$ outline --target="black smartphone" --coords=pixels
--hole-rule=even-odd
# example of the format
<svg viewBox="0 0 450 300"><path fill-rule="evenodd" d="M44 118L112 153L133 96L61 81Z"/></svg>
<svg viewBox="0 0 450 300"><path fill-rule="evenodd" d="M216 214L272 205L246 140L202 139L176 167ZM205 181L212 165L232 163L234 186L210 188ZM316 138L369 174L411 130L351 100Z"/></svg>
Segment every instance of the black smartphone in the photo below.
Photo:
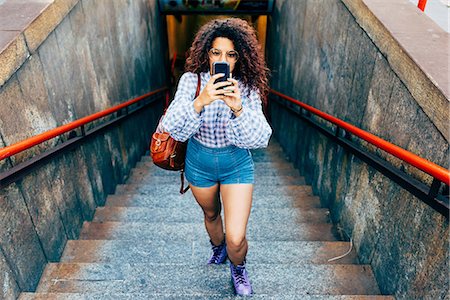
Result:
<svg viewBox="0 0 450 300"><path fill-rule="evenodd" d="M214 62L213 65L213 75L215 74L222 73L226 76L216 79L214 83L222 82L227 81L228 78L230 78L230 66L228 62ZM223 88L225 87L220 87Z"/></svg>

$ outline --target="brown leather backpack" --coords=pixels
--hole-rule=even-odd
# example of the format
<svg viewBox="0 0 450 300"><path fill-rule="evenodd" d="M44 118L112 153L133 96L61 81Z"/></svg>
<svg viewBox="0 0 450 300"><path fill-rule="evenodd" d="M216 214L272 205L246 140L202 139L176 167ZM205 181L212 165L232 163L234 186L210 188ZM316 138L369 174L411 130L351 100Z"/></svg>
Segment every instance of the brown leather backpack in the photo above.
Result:
<svg viewBox="0 0 450 300"><path fill-rule="evenodd" d="M177 141L170 136L170 133L166 132L157 132L153 133L150 145L150 154L154 164L164 169L174 171L181 171L180 175L181 177L181 184L180 193L183 194L189 189L189 185L185 190L184 187L184 170L187 142L183 142ZM198 78L197 88L195 98L199 95L201 82L200 76L201 75L197 74ZM163 114L160 123L164 116Z"/></svg>

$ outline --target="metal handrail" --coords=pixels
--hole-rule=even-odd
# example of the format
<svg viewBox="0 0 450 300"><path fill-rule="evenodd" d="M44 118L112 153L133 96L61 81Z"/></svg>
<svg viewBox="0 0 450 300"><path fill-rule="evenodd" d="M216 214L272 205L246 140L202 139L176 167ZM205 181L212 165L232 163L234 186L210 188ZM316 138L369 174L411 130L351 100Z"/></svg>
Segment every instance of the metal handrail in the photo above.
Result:
<svg viewBox="0 0 450 300"><path fill-rule="evenodd" d="M361 138L380 149L385 151L404 161L430 175L447 185L450 185L450 172L446 169L415 154L414 154L361 129L341 120L293 98L274 90L270 90L271 93L297 105L314 114Z"/></svg>
<svg viewBox="0 0 450 300"><path fill-rule="evenodd" d="M427 3L427 0L419 0L418 4L418 8L423 11L424 11Z"/></svg>
<svg viewBox="0 0 450 300"><path fill-rule="evenodd" d="M3 160L14 155L51 139L58 136L68 132L72 130L83 126L98 119L109 115L122 109L126 108L155 94L168 90L167 86L158 89L110 108L79 119L37 135L14 144L0 149L0 160Z"/></svg>
<svg viewBox="0 0 450 300"><path fill-rule="evenodd" d="M271 89L270 92L301 107L322 118L344 129L365 140L371 144L391 154L430 175L444 183L450 186L450 172L446 169L402 148L397 146L361 129L317 109L300 101L279 92ZM129 106L153 95L169 89L167 87L163 87L105 110L93 114L27 139L6 147L0 149L0 161L46 141L96 120L111 114Z"/></svg>

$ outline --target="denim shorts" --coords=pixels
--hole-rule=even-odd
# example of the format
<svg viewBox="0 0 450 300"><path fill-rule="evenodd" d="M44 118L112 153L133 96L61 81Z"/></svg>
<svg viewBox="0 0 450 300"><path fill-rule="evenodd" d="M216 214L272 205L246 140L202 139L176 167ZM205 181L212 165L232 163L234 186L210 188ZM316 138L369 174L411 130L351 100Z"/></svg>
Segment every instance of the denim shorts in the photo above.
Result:
<svg viewBox="0 0 450 300"><path fill-rule="evenodd" d="M198 141L191 137L188 143L186 155L185 168L185 175L188 182L195 187L210 187L218 183L223 184L254 184L254 165L250 151L246 149L239 148L235 146L229 146L221 148L212 148L204 146Z"/></svg>

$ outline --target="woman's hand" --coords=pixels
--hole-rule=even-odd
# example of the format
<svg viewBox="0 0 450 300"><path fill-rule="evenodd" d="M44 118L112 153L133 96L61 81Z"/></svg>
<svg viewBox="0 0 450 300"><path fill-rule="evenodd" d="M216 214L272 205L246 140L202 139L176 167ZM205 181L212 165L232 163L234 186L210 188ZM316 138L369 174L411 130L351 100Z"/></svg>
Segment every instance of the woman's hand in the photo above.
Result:
<svg viewBox="0 0 450 300"><path fill-rule="evenodd" d="M237 118L242 112L242 103L240 91L238 85L238 81L234 79L230 78L227 80L233 84L225 88L226 93L224 93L225 97L223 97L223 101L228 105L235 115Z"/></svg>
<svg viewBox="0 0 450 300"><path fill-rule="evenodd" d="M214 81L219 78L225 76L226 75L222 73L214 74L207 83L205 87L194 102L194 108L199 114L205 105L206 106L219 99L223 99L224 89L218 89L221 87L225 87L231 84L229 81L221 82L214 84Z"/></svg>

